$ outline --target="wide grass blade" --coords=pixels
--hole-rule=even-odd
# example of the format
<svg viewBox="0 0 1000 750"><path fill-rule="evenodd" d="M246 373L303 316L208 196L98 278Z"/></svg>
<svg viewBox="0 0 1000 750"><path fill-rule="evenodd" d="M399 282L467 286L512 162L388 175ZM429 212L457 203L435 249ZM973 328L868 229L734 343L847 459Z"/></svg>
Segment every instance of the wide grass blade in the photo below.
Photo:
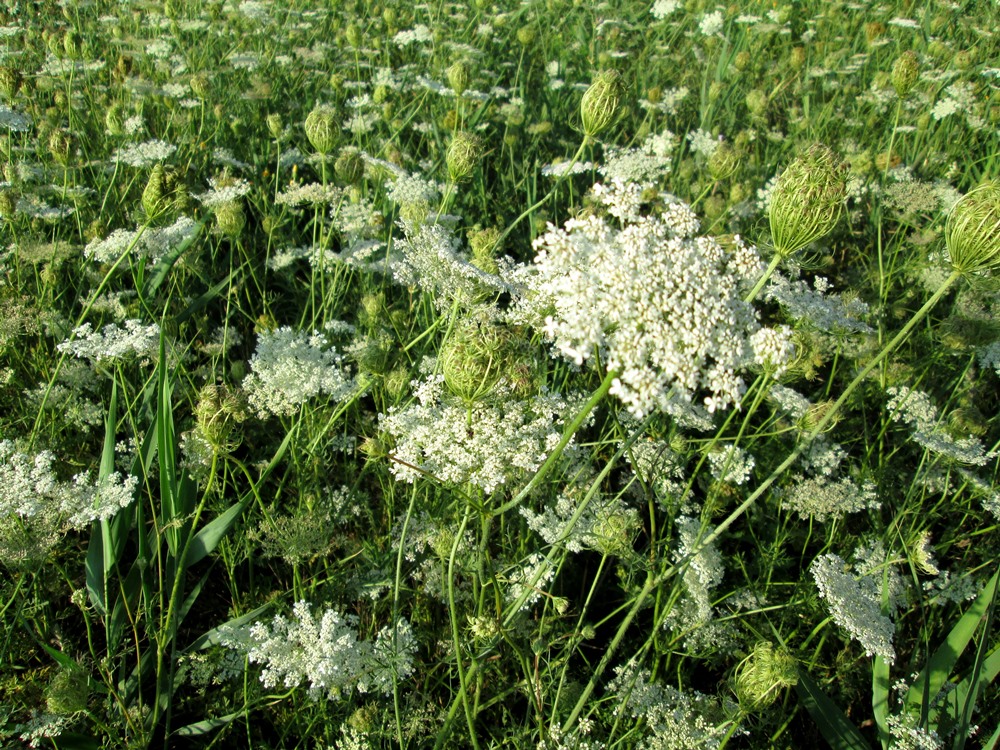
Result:
<svg viewBox="0 0 1000 750"><path fill-rule="evenodd" d="M799 669L796 690L802 702L820 729L823 735L833 750L872 750L859 731L850 721L843 712L822 690L803 669Z"/></svg>
<svg viewBox="0 0 1000 750"><path fill-rule="evenodd" d="M981 622L993 603L998 582L999 571L994 575L975 601L959 620L942 643L934 653L907 692L904 708L905 712L920 710L921 722L926 722L929 717L931 703L941 690L954 670L958 660L972 639Z"/></svg>

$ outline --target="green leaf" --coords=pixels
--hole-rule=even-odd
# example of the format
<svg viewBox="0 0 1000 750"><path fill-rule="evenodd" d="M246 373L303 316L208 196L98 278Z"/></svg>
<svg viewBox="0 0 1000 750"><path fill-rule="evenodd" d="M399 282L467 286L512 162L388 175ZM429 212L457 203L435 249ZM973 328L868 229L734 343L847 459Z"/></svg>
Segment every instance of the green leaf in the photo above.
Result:
<svg viewBox="0 0 1000 750"><path fill-rule="evenodd" d="M922 722L928 721L931 701L938 695L953 672L958 660L973 637L981 621L994 600L1000 571L994 575L975 601L952 629L944 641L934 653L907 692L905 701L904 712L914 711L919 708Z"/></svg>
<svg viewBox="0 0 1000 750"><path fill-rule="evenodd" d="M185 567L192 566L213 552L221 541L236 522L253 499L253 493L248 493L242 500L232 505L228 509L201 528L195 535L191 541L186 558Z"/></svg>
<svg viewBox="0 0 1000 750"><path fill-rule="evenodd" d="M244 712L240 711L226 715L222 717L212 719L208 719L181 727L171 733L172 736L185 737L194 737L203 735L226 726L234 720L244 715Z"/></svg>
<svg viewBox="0 0 1000 750"><path fill-rule="evenodd" d="M143 297L147 298L154 294L166 280L170 271L183 254L191 245L198 236L199 231L195 231L192 235L186 238L173 249L159 260L152 270L151 274L143 289Z"/></svg>
<svg viewBox="0 0 1000 750"><path fill-rule="evenodd" d="M858 729L850 721L843 712L822 690L811 678L805 670L799 669L796 690L800 699L820 729L822 734L833 750L871 750Z"/></svg>
<svg viewBox="0 0 1000 750"><path fill-rule="evenodd" d="M879 731L879 738L883 748L888 748L891 738L887 722L888 712L890 675L889 665L882 656L877 656L874 661L873 668L872 697L873 716Z"/></svg>

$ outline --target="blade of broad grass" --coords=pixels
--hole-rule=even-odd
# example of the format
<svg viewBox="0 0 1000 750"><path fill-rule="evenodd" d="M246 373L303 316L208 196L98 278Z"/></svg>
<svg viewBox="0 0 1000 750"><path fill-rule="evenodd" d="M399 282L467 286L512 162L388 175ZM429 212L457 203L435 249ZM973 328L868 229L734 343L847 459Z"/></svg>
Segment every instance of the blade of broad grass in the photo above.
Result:
<svg viewBox="0 0 1000 750"><path fill-rule="evenodd" d="M188 548L184 567L189 567L200 561L213 552L221 541L241 516L254 498L253 492L247 492L243 499L235 503L221 514L205 525L195 534Z"/></svg>
<svg viewBox="0 0 1000 750"><path fill-rule="evenodd" d="M237 718L244 716L244 712L240 711L217 718L208 719L190 724L179 728L172 732L170 736L183 737L195 737L202 736L210 732L223 728Z"/></svg>
<svg viewBox="0 0 1000 750"><path fill-rule="evenodd" d="M981 689L992 682L1000 672L1000 647L983 659L978 674L979 679L973 679L977 676L975 670L963 679L952 689L947 692L941 701L941 705L936 707L931 713L930 724L937 727L939 735L951 731L962 713L974 684L978 686L976 694L977 699Z"/></svg>
<svg viewBox="0 0 1000 750"><path fill-rule="evenodd" d="M882 656L877 656L874 661L873 668L872 693L872 702L873 714L878 730L880 742L883 748L888 748L892 739L887 720L888 714L890 679L889 665Z"/></svg>
<svg viewBox="0 0 1000 750"><path fill-rule="evenodd" d="M157 456L159 468L161 517L160 524L166 539L171 558L176 558L180 551L184 534L184 523L193 510L197 499L197 486L190 476L178 466L176 452L176 434L173 417L172 394L173 387L168 371L165 336L161 331L160 346L160 360L158 364L158 405L156 419Z"/></svg>
<svg viewBox="0 0 1000 750"><path fill-rule="evenodd" d="M198 531L192 539L185 560L185 567L193 565L211 554L240 517L244 511L257 496L259 485L263 483L280 461L292 442L294 431L289 431L270 461L242 498Z"/></svg>
<svg viewBox="0 0 1000 750"><path fill-rule="evenodd" d="M155 294L167 279L172 268L198 236L202 225L199 224L198 229L182 241L172 250L160 259L152 270L149 278L145 284L142 293L144 298L148 298Z"/></svg>
<svg viewBox="0 0 1000 750"><path fill-rule="evenodd" d="M872 750L863 737L842 711L822 690L811 678L805 670L799 669L796 690L800 699L820 729L823 735L833 750Z"/></svg>
<svg viewBox="0 0 1000 750"><path fill-rule="evenodd" d="M1000 744L1000 726L998 726L991 736L983 743L983 750L996 750Z"/></svg>
<svg viewBox="0 0 1000 750"><path fill-rule="evenodd" d="M117 561L110 522L106 521L98 521L93 524L85 564L85 581L91 602L102 616L106 616L108 608L106 585L107 576ZM99 475L102 479L113 471L118 397L117 380L114 380L105 428L105 436Z"/></svg>
<svg viewBox="0 0 1000 750"><path fill-rule="evenodd" d="M984 619L983 632L978 645L975 662L971 674L963 680L965 689L960 699L960 717L953 745L953 750L962 750L969 735L973 711L983 690L996 676L996 670L991 676L986 667L986 653L993 628L996 600L997 587L1000 582L1000 569L997 574L991 579L992 587L989 597L989 605Z"/></svg>
<svg viewBox="0 0 1000 750"><path fill-rule="evenodd" d="M220 296L225 290L229 288L241 269L237 268L230 273L222 280L197 297L182 311L173 319L179 324L184 322L198 312L209 305L212 301Z"/></svg>
<svg viewBox="0 0 1000 750"><path fill-rule="evenodd" d="M907 692L903 712L913 711L920 707L921 723L927 722L930 710L930 703L941 690L954 670L956 663L973 637L981 621L993 604L1000 572L998 571L952 629L943 642L934 653Z"/></svg>

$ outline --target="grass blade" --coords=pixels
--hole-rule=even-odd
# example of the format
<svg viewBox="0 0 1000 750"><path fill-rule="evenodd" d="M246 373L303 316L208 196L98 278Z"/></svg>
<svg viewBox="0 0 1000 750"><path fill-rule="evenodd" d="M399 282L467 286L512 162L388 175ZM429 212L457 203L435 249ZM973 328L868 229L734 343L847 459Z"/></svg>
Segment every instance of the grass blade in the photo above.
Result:
<svg viewBox="0 0 1000 750"><path fill-rule="evenodd" d="M980 623L993 602L1000 572L994 575L975 601L954 626L944 641L934 653L907 692L904 709L905 712L914 711L919 707L922 721L926 721L929 715L929 704L939 693L954 670L958 660L973 637Z"/></svg>
<svg viewBox="0 0 1000 750"><path fill-rule="evenodd" d="M843 712L822 690L811 678L806 671L800 669L796 690L801 700L833 750L872 750L864 738Z"/></svg>

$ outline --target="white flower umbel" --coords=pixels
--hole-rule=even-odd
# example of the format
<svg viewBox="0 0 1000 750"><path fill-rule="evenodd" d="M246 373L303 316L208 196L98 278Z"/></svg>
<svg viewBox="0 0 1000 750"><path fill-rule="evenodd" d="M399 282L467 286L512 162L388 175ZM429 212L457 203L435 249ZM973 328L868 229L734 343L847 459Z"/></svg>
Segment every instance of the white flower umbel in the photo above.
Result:
<svg viewBox="0 0 1000 750"><path fill-rule="evenodd" d="M867 655L879 655L891 664L896 659L893 645L894 624L881 610L881 575L865 575L857 578L849 572L850 568L843 559L831 552L815 559L810 569L821 597L827 600L833 620L859 642Z"/></svg>
<svg viewBox="0 0 1000 750"><path fill-rule="evenodd" d="M85 323L73 330L74 338L58 344L56 349L82 359L88 359L93 363L120 360L136 357L147 361L159 352L160 330L156 323L145 326L138 320L130 319L124 322L124 328L114 324L108 324L100 331L94 331L90 323Z"/></svg>
<svg viewBox="0 0 1000 750"><path fill-rule="evenodd" d="M94 483L86 473L77 474L70 482L59 479L56 473L57 458L50 450L31 455L18 451L11 441L3 440L0 444L0 519L15 515L23 519L44 516L57 520L59 524L71 528L84 528L94 520L106 520L132 503L138 480L135 476L122 477L117 471Z"/></svg>
<svg viewBox="0 0 1000 750"><path fill-rule="evenodd" d="M379 635L374 646L369 642L359 640L355 630L357 618L343 615L333 609L326 609L318 620L314 617L308 602L300 601L293 605L293 618L276 615L269 626L258 622L247 628L222 628L222 644L245 653L250 662L264 665L261 675L261 682L270 689L277 686L296 687L307 681L311 698L316 699L325 694L329 699L337 699L345 692L355 688L362 692L373 690L386 694L392 694L393 673L397 678L404 678L411 674L417 645L409 625L404 619L397 624L395 637L392 628L386 628Z"/></svg>
<svg viewBox="0 0 1000 750"><path fill-rule="evenodd" d="M416 286L434 295L436 303L441 310L450 308L455 300L467 305L483 299L498 296L501 292L508 291L507 287L498 277L483 271L472 263L462 247L462 243L451 230L440 224L415 224L403 222L405 237L400 243L403 253L403 259L393 265L393 278L403 286Z"/></svg>
<svg viewBox="0 0 1000 750"><path fill-rule="evenodd" d="M355 389L355 383L348 373L343 363L344 359L330 344L326 336L318 331L312 333L296 332L287 326L260 334L256 351L250 362L251 372L243 382L249 402L261 417L268 415L291 415L304 403L311 398L324 394L337 401L346 397Z"/></svg>
<svg viewBox="0 0 1000 750"><path fill-rule="evenodd" d="M844 478L836 482L826 477L802 478L783 496L783 503L788 509L798 512L802 519L812 518L821 522L830 519L838 520L847 514L881 507L873 483L866 482L859 486L850 478Z"/></svg>
<svg viewBox="0 0 1000 750"><path fill-rule="evenodd" d="M126 252L131 252L134 256L158 260L174 249L195 236L202 225L187 216L181 216L171 225L158 228L148 226L133 230L117 229L104 239L91 241L84 249L84 254L88 259L101 263L114 263Z"/></svg>
<svg viewBox="0 0 1000 750"><path fill-rule="evenodd" d="M502 396L467 407L446 397L444 390L444 375L438 375L414 384L416 402L402 408L390 408L388 413L380 415L380 427L394 438L396 444L390 469L398 480L413 482L425 472L448 484L473 484L489 494L499 486L536 471L560 439L565 419L578 413L586 397L565 397L544 392L524 401Z"/></svg>
<svg viewBox="0 0 1000 750"><path fill-rule="evenodd" d="M891 397L886 406L887 410L891 412L893 420L906 422L911 427L913 440L931 452L951 458L962 463L983 466L996 457L996 452L987 452L981 441L974 437L957 438L948 433L940 421L937 408L926 393L904 387L889 387L886 392Z"/></svg>
<svg viewBox="0 0 1000 750"><path fill-rule="evenodd" d="M753 308L741 299L746 280L737 269L753 266L742 257L753 250L744 246L727 253L713 238L691 236L698 226L689 208L679 203L667 204L660 213L642 217L635 187L614 181L593 191L621 220L621 229L595 216L568 220L563 228L552 227L534 243L537 254L532 272L523 275L531 291L521 303L524 318L539 324L560 355L580 365L600 352L609 370L619 373L611 389L637 418L667 406L671 391L689 401L700 395L709 412L738 403L745 386L739 374L753 358L748 338L760 328Z"/></svg>

